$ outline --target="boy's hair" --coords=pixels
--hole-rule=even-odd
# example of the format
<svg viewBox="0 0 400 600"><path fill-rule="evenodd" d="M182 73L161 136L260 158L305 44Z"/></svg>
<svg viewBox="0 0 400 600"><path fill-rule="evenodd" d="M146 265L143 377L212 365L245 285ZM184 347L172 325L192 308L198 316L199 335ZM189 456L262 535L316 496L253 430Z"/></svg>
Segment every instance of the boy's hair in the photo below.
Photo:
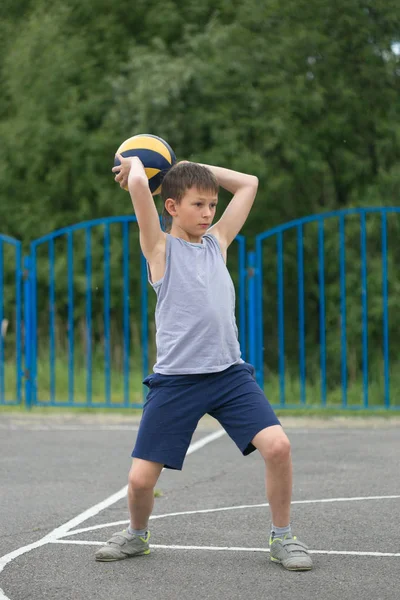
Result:
<svg viewBox="0 0 400 600"><path fill-rule="evenodd" d="M168 198L172 198L179 205L187 190L193 187L202 192L218 193L219 186L216 178L209 168L196 163L186 162L175 164L166 174L162 183L161 196L164 206L162 216L162 223L164 231L170 232L172 224L172 217L165 207L165 202Z"/></svg>

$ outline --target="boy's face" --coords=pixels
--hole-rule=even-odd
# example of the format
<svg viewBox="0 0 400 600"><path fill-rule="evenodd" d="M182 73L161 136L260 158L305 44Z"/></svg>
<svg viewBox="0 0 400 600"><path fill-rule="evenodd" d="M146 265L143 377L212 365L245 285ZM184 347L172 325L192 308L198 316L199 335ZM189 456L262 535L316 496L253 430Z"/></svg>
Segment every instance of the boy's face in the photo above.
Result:
<svg viewBox="0 0 400 600"><path fill-rule="evenodd" d="M174 224L188 234L195 237L203 235L211 225L214 218L218 201L217 193L201 191L196 188L189 188L186 192L180 203L178 204L174 202L172 213L174 218Z"/></svg>

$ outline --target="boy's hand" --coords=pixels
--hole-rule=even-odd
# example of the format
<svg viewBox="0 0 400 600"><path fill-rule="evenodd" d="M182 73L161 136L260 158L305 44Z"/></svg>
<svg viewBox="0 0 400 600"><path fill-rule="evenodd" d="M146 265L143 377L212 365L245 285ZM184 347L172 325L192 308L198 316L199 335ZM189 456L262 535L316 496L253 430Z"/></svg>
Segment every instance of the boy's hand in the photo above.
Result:
<svg viewBox="0 0 400 600"><path fill-rule="evenodd" d="M112 172L116 174L114 180L119 183L121 188L127 189L128 185L128 181L129 175L131 169L132 161L135 160L141 161L136 157L124 157L120 154L116 154L116 158L120 161L120 165L112 167Z"/></svg>

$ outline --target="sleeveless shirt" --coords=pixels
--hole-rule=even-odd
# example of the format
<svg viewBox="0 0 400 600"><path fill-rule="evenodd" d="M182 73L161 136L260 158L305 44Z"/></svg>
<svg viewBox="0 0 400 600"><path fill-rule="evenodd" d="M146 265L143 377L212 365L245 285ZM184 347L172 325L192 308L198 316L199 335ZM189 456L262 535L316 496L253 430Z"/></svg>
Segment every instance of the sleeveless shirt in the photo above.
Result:
<svg viewBox="0 0 400 600"><path fill-rule="evenodd" d="M223 258L217 238L210 234L205 234L202 239L202 243L192 243L167 234L166 245L166 264L164 276L156 282L151 281L150 270L147 264L149 282L157 294L157 301L155 313L157 360L153 368L154 372L167 375L212 373L222 371L235 364L242 363L235 313L235 289L230 275Z"/></svg>

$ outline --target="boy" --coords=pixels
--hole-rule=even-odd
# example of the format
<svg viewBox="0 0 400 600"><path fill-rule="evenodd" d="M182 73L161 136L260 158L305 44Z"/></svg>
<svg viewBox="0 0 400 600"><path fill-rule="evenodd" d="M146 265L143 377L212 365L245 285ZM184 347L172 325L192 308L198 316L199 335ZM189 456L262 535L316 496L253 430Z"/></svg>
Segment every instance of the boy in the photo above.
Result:
<svg viewBox="0 0 400 600"><path fill-rule="evenodd" d="M226 264L227 249L241 229L253 204L258 186L257 177L222 168L187 162L179 163L170 169L163 180L162 195L168 232L162 230L143 166L138 158L124 158L118 155L121 165L112 169L121 188L128 185L140 231L140 245L148 264L148 279L157 294L156 319L157 360L154 372L143 381L149 388L134 450L132 466L129 474L128 497L130 524L128 530L115 534L94 554L97 561L113 561L150 553L148 523L154 504L154 487L163 468L181 469L193 433L200 418L207 413L215 417L245 455L257 449L266 463L266 488L272 519L270 542L270 559L290 570L310 570L312 563L306 546L292 536L290 524L290 508L292 488L292 467L289 441L263 392L254 379L254 368L241 359L235 317L235 291ZM219 221L211 226L216 211L219 185L232 193L233 197Z"/></svg>

